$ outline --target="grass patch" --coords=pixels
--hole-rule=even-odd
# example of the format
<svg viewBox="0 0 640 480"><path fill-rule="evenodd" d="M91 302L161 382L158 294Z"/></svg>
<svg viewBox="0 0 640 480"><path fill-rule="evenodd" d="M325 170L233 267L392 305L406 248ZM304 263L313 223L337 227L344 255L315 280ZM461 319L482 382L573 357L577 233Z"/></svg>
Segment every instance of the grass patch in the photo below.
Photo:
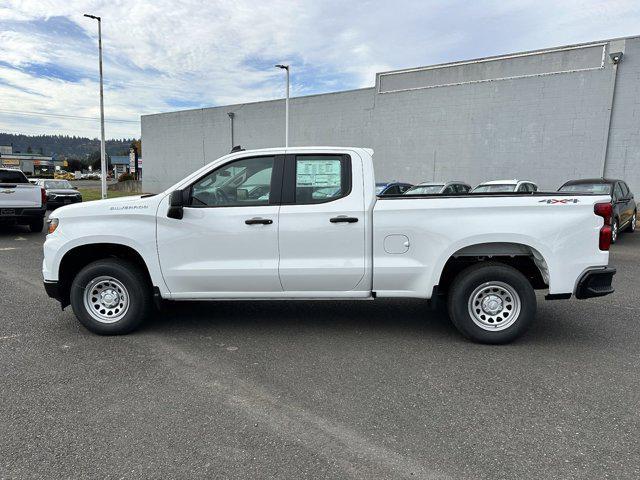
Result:
<svg viewBox="0 0 640 480"><path fill-rule="evenodd" d="M101 199L101 190L98 188L79 188L78 191L82 194L83 202L92 201ZM107 198L111 198L142 195L139 193L125 192L119 191L107 191Z"/></svg>

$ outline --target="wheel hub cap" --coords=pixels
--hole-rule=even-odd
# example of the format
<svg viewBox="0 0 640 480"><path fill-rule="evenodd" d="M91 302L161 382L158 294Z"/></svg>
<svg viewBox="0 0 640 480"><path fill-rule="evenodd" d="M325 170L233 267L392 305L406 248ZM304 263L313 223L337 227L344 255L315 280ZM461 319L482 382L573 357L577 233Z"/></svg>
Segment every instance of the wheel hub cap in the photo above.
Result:
<svg viewBox="0 0 640 480"><path fill-rule="evenodd" d="M495 295L487 295L482 301L481 305L484 312L489 314L494 315L502 311L503 307L503 301L499 296Z"/></svg>
<svg viewBox="0 0 640 480"><path fill-rule="evenodd" d="M120 297L116 291L111 289L100 292L101 302L106 307L110 308L118 304Z"/></svg>

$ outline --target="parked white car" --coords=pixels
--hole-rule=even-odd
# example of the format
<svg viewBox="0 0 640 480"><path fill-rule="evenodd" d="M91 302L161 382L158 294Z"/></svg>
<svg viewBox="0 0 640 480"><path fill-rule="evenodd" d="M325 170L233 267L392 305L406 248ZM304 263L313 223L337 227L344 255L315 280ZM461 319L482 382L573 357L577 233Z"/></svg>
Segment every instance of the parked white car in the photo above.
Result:
<svg viewBox="0 0 640 480"><path fill-rule="evenodd" d="M41 232L44 225L44 218L46 211L46 197L44 189L30 182L21 170L16 169L0 168L0 224L28 225L32 232Z"/></svg>
<svg viewBox="0 0 640 480"><path fill-rule="evenodd" d="M44 249L43 276L47 294L72 307L76 316L89 330L101 334L121 334L133 330L151 312L154 299L179 301L230 299L365 299L403 297L435 300L447 295L449 315L459 331L476 342L505 343L521 335L533 321L537 307L534 289L548 290L547 299L586 298L610 294L614 268L608 268L611 206L608 195L548 193L442 197L376 196L372 150L359 148L307 147L238 151L213 161L160 194L105 200L63 207L53 212Z"/></svg>
<svg viewBox="0 0 640 480"><path fill-rule="evenodd" d="M404 192L404 195L456 195L469 193L471 189L470 185L460 181L449 181L445 182L424 182L414 186Z"/></svg>
<svg viewBox="0 0 640 480"><path fill-rule="evenodd" d="M510 180L498 180L485 182L478 185L473 189L472 188L471 193L482 193L505 192L529 192L529 193L538 191L538 186L533 181L512 179Z"/></svg>

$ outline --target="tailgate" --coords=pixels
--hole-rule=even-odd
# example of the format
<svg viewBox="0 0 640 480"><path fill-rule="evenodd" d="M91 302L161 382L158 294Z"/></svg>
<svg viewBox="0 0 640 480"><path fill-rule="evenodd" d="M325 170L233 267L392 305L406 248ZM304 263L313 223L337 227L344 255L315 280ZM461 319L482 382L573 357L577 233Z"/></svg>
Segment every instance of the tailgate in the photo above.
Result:
<svg viewBox="0 0 640 480"><path fill-rule="evenodd" d="M41 208L41 191L40 187L29 184L0 184L0 208L15 208L19 207L26 208Z"/></svg>

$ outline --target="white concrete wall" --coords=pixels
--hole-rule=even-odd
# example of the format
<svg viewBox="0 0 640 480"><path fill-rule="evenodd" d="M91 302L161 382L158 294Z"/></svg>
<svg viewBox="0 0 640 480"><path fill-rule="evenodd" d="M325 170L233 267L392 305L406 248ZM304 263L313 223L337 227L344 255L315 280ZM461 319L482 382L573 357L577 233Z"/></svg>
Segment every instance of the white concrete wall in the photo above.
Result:
<svg viewBox="0 0 640 480"><path fill-rule="evenodd" d="M469 66L451 66L453 73L422 71L405 79L385 79L388 91L401 86L418 87L422 84L431 87L379 94L374 88L291 99L290 145L349 145L375 148L376 180L401 180L415 182L437 179L461 179L473 184L496 178L526 178L536 181L545 189L554 189L568 179L601 175L605 152L608 151L607 175L626 179L634 191L640 194L640 37L615 42L611 48L625 48L625 55L618 71L609 145L606 149L614 74L608 55L601 69L601 46L473 63ZM195 169L228 152L231 146L228 112L235 112L235 143L249 149L282 145L284 141L284 101L271 101L145 116L141 119L144 160L143 191L160 191ZM459 80L455 85L433 87L441 78ZM474 82L466 81L465 72Z"/></svg>

